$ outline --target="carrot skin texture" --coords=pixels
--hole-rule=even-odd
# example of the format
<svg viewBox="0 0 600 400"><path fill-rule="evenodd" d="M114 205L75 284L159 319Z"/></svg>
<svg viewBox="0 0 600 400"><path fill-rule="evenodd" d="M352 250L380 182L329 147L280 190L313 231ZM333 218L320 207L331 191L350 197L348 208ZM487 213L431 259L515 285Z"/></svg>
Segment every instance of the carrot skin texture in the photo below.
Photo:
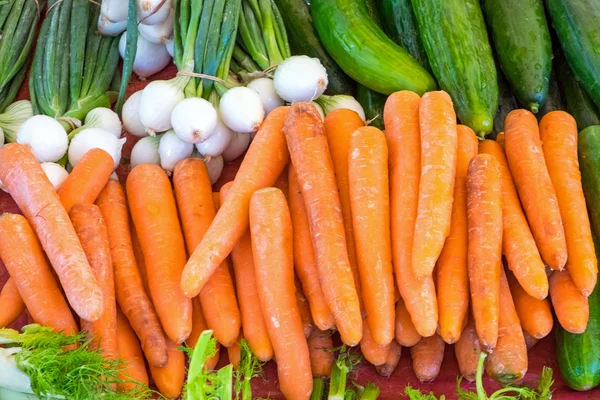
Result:
<svg viewBox="0 0 600 400"><path fill-rule="evenodd" d="M241 347L240 342L242 338L241 335L235 343L234 341L234 344L227 348L228 359L229 361L232 365L234 370L238 370L241 358Z"/></svg>
<svg viewBox="0 0 600 400"><path fill-rule="evenodd" d="M100 318L103 310L102 291L96 281L67 213L61 203L58 195L34 156L26 146L14 142L0 148L0 178L36 233L45 252L59 278L70 305L81 318L92 322Z"/></svg>
<svg viewBox="0 0 600 400"><path fill-rule="evenodd" d="M148 283L148 279L143 252L132 221L129 224L131 236L131 243L134 255L135 262L138 268L140 277L141 278L144 290L149 299L150 297L150 291Z"/></svg>
<svg viewBox="0 0 600 400"><path fill-rule="evenodd" d="M439 308L439 314L440 336L449 344L455 343L460 337L468 310L469 302L469 287L467 265L467 247L468 243L466 179L469 161L478 153L478 141L477 137L472 129L463 125L458 125L457 130L458 140L457 163L450 231L436 265L436 283Z"/></svg>
<svg viewBox="0 0 600 400"><path fill-rule="evenodd" d="M384 109L384 117L389 155L390 203L392 246L393 263L397 286L419 335L430 336L434 334L438 325L438 307L434 282L431 276L419 279L414 275L412 267L412 249L417 212L421 171L421 151L419 113L420 96L410 91L400 91L389 96ZM409 344L400 342L403 346Z"/></svg>
<svg viewBox="0 0 600 400"><path fill-rule="evenodd" d="M410 348L413 370L418 379L422 382L429 382L435 379L439 374L444 355L445 343L439 335L436 334L432 336L423 338L420 342Z"/></svg>
<svg viewBox="0 0 600 400"><path fill-rule="evenodd" d="M173 192L167 175L159 166L152 164L140 164L131 171L127 180L127 196L133 220L143 252L148 276L148 281L157 314L168 337L177 344L181 343L190 335L192 322L191 301L183 293L179 284L186 259L185 245L181 231Z"/></svg>
<svg viewBox="0 0 600 400"><path fill-rule="evenodd" d="M80 203L93 204L101 191L108 181L113 171L114 165L113 158L105 151L99 148L95 148L88 151L77 164L63 183L58 192L61 202L68 213L74 205Z"/></svg>
<svg viewBox="0 0 600 400"><path fill-rule="evenodd" d="M395 340L401 345L407 347L411 347L420 341L422 337L421 336L416 329L413 323L410 315L402 298L401 298L396 302L395 317L396 324L395 331Z"/></svg>
<svg viewBox="0 0 600 400"><path fill-rule="evenodd" d="M147 386L149 383L147 371L139 341L128 320L118 308L117 310L117 331L119 359L124 361L124 365L119 378L123 380L135 380ZM136 385L132 382L119 383L119 389L126 392L132 390Z"/></svg>
<svg viewBox="0 0 600 400"><path fill-rule="evenodd" d="M308 341L309 352L311 364L311 369L313 377L320 377L324 378L330 376L335 358L333 350L333 344L331 336L331 332L325 331L316 328L311 331Z"/></svg>
<svg viewBox="0 0 600 400"><path fill-rule="evenodd" d="M185 267L181 280L181 286L185 295L191 298L198 294L206 282L212 274L231 252L233 248L248 228L248 213L250 198L255 191L273 185L290 159L284 135L281 131L288 111L288 107L279 107L270 113L266 118L251 144L238 171L230 192L232 194L222 206L202 241L191 255Z"/></svg>
<svg viewBox="0 0 600 400"><path fill-rule="evenodd" d="M524 331L536 339L541 339L548 335L551 331L553 326L553 318L549 300L547 299L539 300L529 295L521 286L512 273L508 272L506 273L510 288L516 311Z"/></svg>
<svg viewBox="0 0 600 400"><path fill-rule="evenodd" d="M306 297L302 291L301 286L296 279L295 286L296 290L295 292L298 308L302 323L305 338L308 339L313 328L313 322L308 301Z"/></svg>
<svg viewBox="0 0 600 400"><path fill-rule="evenodd" d="M284 195L278 188L266 188L253 193L250 203L250 226L257 286L261 305L275 354L281 391L287 399L308 399L312 391L312 374L308 346L304 334L295 294L293 267L292 234L291 220ZM294 351L290 352L291 347Z"/></svg>
<svg viewBox="0 0 600 400"><path fill-rule="evenodd" d="M5 283L0 294L0 328L6 327L13 322L25 311L26 307L13 279L9 278Z"/></svg>
<svg viewBox="0 0 600 400"><path fill-rule="evenodd" d="M98 206L88 203L80 203L73 206L69 214L76 232L80 240L94 274L103 292L104 310L100 318L94 322L81 321L81 329L90 333L94 340L94 347L100 349L105 358L113 360L117 358L118 352L116 318L115 281L107 228Z"/></svg>
<svg viewBox="0 0 600 400"><path fill-rule="evenodd" d="M192 299L193 321L192 331L186 340L186 345L190 348L194 348L202 332L209 329L204 316L200 302L199 297L195 297ZM205 362L205 368L208 370L213 370L219 361L220 355L220 345L217 341L215 355Z"/></svg>
<svg viewBox="0 0 600 400"><path fill-rule="evenodd" d="M504 132L499 132L501 133L498 133L495 140L498 144L504 151L505 147L505 136Z"/></svg>
<svg viewBox="0 0 600 400"><path fill-rule="evenodd" d="M545 268L521 205L504 150L498 143L490 140L483 140L479 146L479 152L493 155L499 164L501 179L502 197L503 233L503 251L508 263L508 267L528 294L537 299L541 300L547 297L548 291L548 280Z"/></svg>
<svg viewBox="0 0 600 400"><path fill-rule="evenodd" d="M401 358L402 350L402 346L394 340L390 343L390 350L386 361L383 365L376 366L376 370L378 374L382 376L387 377L391 376L395 370Z"/></svg>
<svg viewBox="0 0 600 400"><path fill-rule="evenodd" d="M555 270L563 270L567 260L567 246L556 193L549 175L542 148L537 121L534 115L525 110L513 110L507 116L505 122L505 144L508 163L533 235L542 258L546 264Z"/></svg>
<svg viewBox="0 0 600 400"><path fill-rule="evenodd" d="M321 118L314 106L306 103L297 103L290 107L283 130L286 138L293 167L296 172L301 189L309 219L310 229L315 251L321 284L326 301L334 317L343 342L351 346L359 344L362 334L362 320L358 293L357 293L348 256L342 212L331 158Z"/></svg>
<svg viewBox="0 0 600 400"><path fill-rule="evenodd" d="M362 338L360 344L361 351L366 360L370 363L375 366L383 365L387 360L390 350L390 344L386 345L381 345L377 343L374 339L370 330L369 324L365 321L363 324L363 333Z"/></svg>
<svg viewBox="0 0 600 400"><path fill-rule="evenodd" d="M185 376L185 356L183 352L178 350L178 346L170 340L167 340L168 358L167 364L163 368L158 368L150 366L150 372L154 382L160 393L167 398L179 398L183 388Z"/></svg>
<svg viewBox="0 0 600 400"><path fill-rule="evenodd" d="M556 193L565 235L568 255L567 266L572 279L584 296L589 296L596 285L598 271L597 260L581 180L578 157L578 133L576 121L571 115L563 111L554 111L545 115L540 122L540 134L544 156L550 177Z"/></svg>
<svg viewBox="0 0 600 400"><path fill-rule="evenodd" d="M458 362L459 369L461 374L467 381L471 382L475 381L479 356L482 351L472 315L468 321L459 339L455 344L455 355Z"/></svg>
<svg viewBox="0 0 600 400"><path fill-rule="evenodd" d="M5 214L0 217L0 255L18 291L34 321L38 324L51 327L56 331L62 331L69 336L78 332L78 327L64 298L47 262L39 242L29 223L23 216L14 214Z"/></svg>
<svg viewBox="0 0 600 400"><path fill-rule="evenodd" d="M425 93L419 105L419 115L421 138L421 173L419 186L418 209L415 226L412 254L412 268L417 278L423 278L431 275L441 252L446 238L450 232L451 219L458 147L456 115L452 106L452 100L446 92L439 91Z"/></svg>
<svg viewBox="0 0 600 400"><path fill-rule="evenodd" d="M467 181L468 237L468 267L473 316L482 347L488 352L492 352L496 345L498 334L499 308L500 304L499 294L500 288L502 236L502 206L500 172L496 158L488 154L479 154L472 159L469 166Z"/></svg>
<svg viewBox="0 0 600 400"><path fill-rule="evenodd" d="M122 186L118 181L110 180L98 197L95 204L99 207L107 227L115 280L115 290L118 305L128 320L139 339L146 358L151 366L160 367L166 365L168 356L165 337L157 315L149 296L144 289L132 247L132 238L130 229L129 214L125 193Z"/></svg>
<svg viewBox="0 0 600 400"><path fill-rule="evenodd" d="M555 271L550 278L550 295L554 311L561 326L570 333L578 334L584 332L587 326L589 315L589 306L587 298L582 295L574 283L568 271Z"/></svg>

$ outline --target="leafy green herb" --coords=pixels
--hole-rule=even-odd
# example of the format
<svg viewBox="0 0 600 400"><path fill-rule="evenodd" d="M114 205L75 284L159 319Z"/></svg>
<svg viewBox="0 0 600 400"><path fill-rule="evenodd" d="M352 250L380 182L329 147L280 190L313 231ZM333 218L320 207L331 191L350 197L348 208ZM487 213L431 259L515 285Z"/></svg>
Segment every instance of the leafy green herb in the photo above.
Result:
<svg viewBox="0 0 600 400"><path fill-rule="evenodd" d="M333 367L330 379L330 385L328 399L331 400L341 400L346 399L346 387L348 374L361 362L361 356L357 353L351 351L344 345L339 348L333 350L339 350L339 355Z"/></svg>
<svg viewBox="0 0 600 400"><path fill-rule="evenodd" d="M323 378L314 378L313 381L313 389L311 395L310 400L322 400L325 392L325 384Z"/></svg>
<svg viewBox="0 0 600 400"><path fill-rule="evenodd" d="M240 343L241 352L239 365L234 375L235 377L235 383L234 387L236 394L236 399L249 400L253 400L252 396L251 379L258 376L262 373L262 364L252 352L246 340L242 339Z"/></svg>
<svg viewBox="0 0 600 400"><path fill-rule="evenodd" d="M438 399L433 392L431 392L427 394L423 394L420 390L412 388L411 386L407 386L405 389L405 394L412 400L438 400ZM439 399L440 400L444 400L445 396L442 395Z"/></svg>
<svg viewBox="0 0 600 400"><path fill-rule="evenodd" d="M363 387L355 383L354 384L357 389L358 400L375 400L379 397L380 393L380 389L373 382L369 382Z"/></svg>

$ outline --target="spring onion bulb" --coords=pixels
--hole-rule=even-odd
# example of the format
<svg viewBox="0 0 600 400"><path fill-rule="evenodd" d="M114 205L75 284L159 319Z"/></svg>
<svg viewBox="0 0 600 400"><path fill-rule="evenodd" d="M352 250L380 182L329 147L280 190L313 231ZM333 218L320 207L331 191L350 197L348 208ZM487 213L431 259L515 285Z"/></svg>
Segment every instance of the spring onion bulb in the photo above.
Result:
<svg viewBox="0 0 600 400"><path fill-rule="evenodd" d="M135 144L131 152L130 159L131 168L144 163L161 165L159 151L159 144L163 135L157 135L155 136L148 136L141 139Z"/></svg>
<svg viewBox="0 0 600 400"><path fill-rule="evenodd" d="M101 6L100 10L102 15L103 15L108 19L115 22L126 21L128 16L128 6L127 1L119 0L102 0Z"/></svg>
<svg viewBox="0 0 600 400"><path fill-rule="evenodd" d="M143 90L139 102L138 109L140 120L150 135L160 132L164 132L172 128L171 117L173 111L175 107L180 101L184 100L184 94L181 87L177 85L177 78L167 81L158 80L150 82Z"/></svg>
<svg viewBox="0 0 600 400"><path fill-rule="evenodd" d="M45 162L40 164L45 173L48 178L53 185L55 190L58 190L69 174L66 169L62 166L56 163L50 162Z"/></svg>
<svg viewBox="0 0 600 400"><path fill-rule="evenodd" d="M253 90L246 87L235 87L227 91L221 98L219 108L220 114L223 121L228 127L234 131L242 133L250 133L258 130L265 116L265 112L259 94Z"/></svg>
<svg viewBox="0 0 600 400"><path fill-rule="evenodd" d="M160 139L158 152L160 156L161 167L169 173L173 171L177 163L182 160L191 156L194 149L194 144L181 140L173 130L169 130Z"/></svg>
<svg viewBox="0 0 600 400"><path fill-rule="evenodd" d="M166 49L168 53L171 57L174 57L174 42L172 36L165 44Z"/></svg>
<svg viewBox="0 0 600 400"><path fill-rule="evenodd" d="M191 97L178 102L174 108L171 117L171 124L176 134L184 141L195 144L205 141L211 137L217 125L218 115L213 105L207 100L200 98Z"/></svg>
<svg viewBox="0 0 600 400"><path fill-rule="evenodd" d="M223 159L227 162L235 160L245 152L249 146L251 138L250 135L252 134L243 134L234 132L233 136L230 142L228 147L223 151L222 155Z"/></svg>
<svg viewBox="0 0 600 400"><path fill-rule="evenodd" d="M136 0L137 8L138 20L144 24L149 25L153 25L161 23L167 19L171 8L171 0L167 0L162 4L163 0Z"/></svg>
<svg viewBox="0 0 600 400"><path fill-rule="evenodd" d="M122 126L119 117L115 112L108 108L99 107L90 111L85 118L84 125L88 128L99 128L107 131L112 133L115 137L120 138L122 133Z"/></svg>
<svg viewBox="0 0 600 400"><path fill-rule="evenodd" d="M173 32L174 16L174 12L171 8L167 18L167 19L160 23L153 25L147 25L143 22L138 25L138 29L141 36L152 43L163 44L167 43L172 36Z"/></svg>
<svg viewBox="0 0 600 400"><path fill-rule="evenodd" d="M115 37L118 36L126 30L127 26L127 19L119 21L114 21L102 13L100 13L98 20L98 30L102 35Z"/></svg>
<svg viewBox="0 0 600 400"><path fill-rule="evenodd" d="M276 92L281 98L290 103L299 102L310 102L324 93L328 83L328 79L326 70L317 58L311 58L305 55L299 56L292 56L283 61L277 68L274 75L274 84Z"/></svg>
<svg viewBox="0 0 600 400"><path fill-rule="evenodd" d="M52 118L44 115L37 115L28 119L19 127L16 137L16 142L29 146L32 152L40 162L55 162L61 159L67 151L69 143L67 133L59 122Z"/></svg>
<svg viewBox="0 0 600 400"><path fill-rule="evenodd" d="M235 133L231 130L218 118L216 126L211 136L203 142L196 144L196 148L200 154L206 157L215 157L221 155L230 144Z"/></svg>
<svg viewBox="0 0 600 400"><path fill-rule="evenodd" d="M224 165L224 161L222 156L210 157L202 157L196 150L192 156L198 158L202 160L206 166L209 176L211 184L215 184L220 177L223 171Z"/></svg>
<svg viewBox="0 0 600 400"><path fill-rule="evenodd" d="M315 102L319 104L326 115L336 109L343 108L352 110L356 112L360 117L364 121L366 121L365 113L363 108L359 102L353 97L348 95L337 95L333 96L321 95Z"/></svg>
<svg viewBox="0 0 600 400"><path fill-rule="evenodd" d="M22 100L13 103L5 109L4 113L0 114L0 129L2 129L4 138L2 143L7 142L15 142L18 128L26 121L34 115L31 103L27 100Z"/></svg>
<svg viewBox="0 0 600 400"><path fill-rule="evenodd" d="M140 119L139 110L139 103L142 95L142 91L139 91L132 94L127 100L124 104L122 111L122 120L125 130L135 136L144 137L148 135L145 128Z"/></svg>
<svg viewBox="0 0 600 400"><path fill-rule="evenodd" d="M276 93L273 80L269 78L259 78L250 82L247 87L253 90L259 94L266 116L274 109L280 106L285 105L283 99Z"/></svg>
<svg viewBox="0 0 600 400"><path fill-rule="evenodd" d="M324 121L325 117L325 114L323 109L319 103L313 101L311 103L317 110L320 115L322 120Z"/></svg>
<svg viewBox="0 0 600 400"><path fill-rule="evenodd" d="M138 35L137 48L133 66L133 71L141 78L145 78L158 72L165 68L171 61L171 57L163 44L152 43L140 35ZM121 36L119 43L119 53L124 60L127 37L127 32L124 32Z"/></svg>
<svg viewBox="0 0 600 400"><path fill-rule="evenodd" d="M74 167L88 151L94 148L99 148L104 150L111 155L114 161L114 168L118 167L121 157L121 151L126 139L124 138L120 139L115 137L112 133L98 128L91 128L80 131L71 141L68 151L68 157L69 163Z"/></svg>

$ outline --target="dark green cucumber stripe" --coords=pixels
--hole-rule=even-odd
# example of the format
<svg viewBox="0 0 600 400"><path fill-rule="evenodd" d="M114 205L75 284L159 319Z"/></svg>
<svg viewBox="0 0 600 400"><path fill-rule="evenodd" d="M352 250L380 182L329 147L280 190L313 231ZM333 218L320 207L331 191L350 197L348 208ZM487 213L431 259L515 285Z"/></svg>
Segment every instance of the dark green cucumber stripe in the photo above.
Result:
<svg viewBox="0 0 600 400"><path fill-rule="evenodd" d="M125 56L123 63L123 69L120 87L116 107L116 112L121 115L122 108L125 101L127 88L133 69L133 65L137 48L138 30L137 23L137 7L136 0L128 0L128 17L126 43Z"/></svg>
<svg viewBox="0 0 600 400"><path fill-rule="evenodd" d="M596 234L600 233L600 132L600 125L594 125L583 130L579 133L578 144L579 163L582 176L582 184L591 222Z"/></svg>
<svg viewBox="0 0 600 400"><path fill-rule="evenodd" d="M557 62L559 80L558 81L562 99L566 110L574 117L577 122L578 130L580 131L592 125L600 125L600 116L596 107L575 77L565 59Z"/></svg>

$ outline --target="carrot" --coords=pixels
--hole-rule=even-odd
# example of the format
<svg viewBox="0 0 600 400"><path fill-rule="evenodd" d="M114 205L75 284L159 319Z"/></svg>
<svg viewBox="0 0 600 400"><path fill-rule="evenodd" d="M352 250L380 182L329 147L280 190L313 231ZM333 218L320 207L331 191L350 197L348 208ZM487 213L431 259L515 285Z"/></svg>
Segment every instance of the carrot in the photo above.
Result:
<svg viewBox="0 0 600 400"><path fill-rule="evenodd" d="M390 344L385 345L381 345L374 340L370 327L368 323L364 322L363 325L363 332L360 344L361 351L365 359L370 363L375 366L381 365L385 363L389 355L390 349Z"/></svg>
<svg viewBox="0 0 600 400"><path fill-rule="evenodd" d="M522 208L506 157L505 152L498 143L490 140L485 140L480 143L479 149L481 153L491 154L499 162L502 192L503 245L503 252L507 260L509 269L514 273L521 286L533 297L541 300L547 297L548 291L548 280L546 275L545 266L542 260Z"/></svg>
<svg viewBox="0 0 600 400"><path fill-rule="evenodd" d="M296 291L295 291L299 313L302 321L302 324L305 337L308 339L313 326L312 323L312 317L309 306L308 301L305 296L298 281L296 279L295 285Z"/></svg>
<svg viewBox="0 0 600 400"><path fill-rule="evenodd" d="M241 358L241 347L240 343L243 337L240 335L234 344L229 347L227 347L228 359L229 361L232 365L234 370L237 370L239 366Z"/></svg>
<svg viewBox="0 0 600 400"><path fill-rule="evenodd" d="M463 125L458 125L457 129L458 139L457 165L454 189L454 198L452 210L450 233L445 242L437 263L436 274L436 283L439 308L439 315L440 335L448 345L454 343L459 339L467 313L469 304L469 286L467 268L467 246L468 242L466 178L469 162L478 153L478 141L473 129Z"/></svg>
<svg viewBox="0 0 600 400"><path fill-rule="evenodd" d="M315 252L321 285L325 299L333 315L343 342L350 346L358 344L362 335L362 319L359 298L351 271L346 243L342 212L330 153L320 116L314 106L306 103L298 103L291 106L285 122L284 130L293 165L301 188L310 225L310 230Z"/></svg>
<svg viewBox="0 0 600 400"><path fill-rule="evenodd" d="M524 339L525 339L526 346L528 350L535 346L539 340L540 339L537 339L528 334L527 331L523 330Z"/></svg>
<svg viewBox="0 0 600 400"><path fill-rule="evenodd" d="M479 359L479 355L482 351L472 315L468 320L466 325L459 339L455 344L455 355L458 362L459 369L461 374L467 381L472 382L476 380L477 367Z"/></svg>
<svg viewBox="0 0 600 400"><path fill-rule="evenodd" d="M371 334L374 341L381 345L389 345L395 336L395 298L390 236L389 182L388 173L388 152L385 136L379 129L372 127L361 127L353 133L350 141L348 158L349 186L357 259L359 268L363 301Z"/></svg>
<svg viewBox="0 0 600 400"><path fill-rule="evenodd" d="M504 132L501 132L497 134L495 141L500 145L502 149L505 149L505 136Z"/></svg>
<svg viewBox="0 0 600 400"><path fill-rule="evenodd" d="M499 304L500 277L501 273L502 225L502 205L500 171L496 158L488 154L479 154L472 159L469 165L467 180L468 238L468 269L473 316L482 347L489 353L495 348L498 336Z"/></svg>
<svg viewBox="0 0 600 400"><path fill-rule="evenodd" d="M527 349L520 322L517 314L504 269L502 268L500 284L500 305L499 334L496 349L486 358L486 372L494 379L504 384L512 383L523 378L527 370L528 364Z"/></svg>
<svg viewBox="0 0 600 400"><path fill-rule="evenodd" d="M94 322L81 321L82 330L89 332L94 339L93 346L100 349L106 359L116 359L118 355L118 350L116 328L116 314L115 283L108 233L106 225L98 206L91 204L81 203L73 206L69 214L74 227L96 278L103 292L104 310L100 318Z"/></svg>
<svg viewBox="0 0 600 400"><path fill-rule="evenodd" d="M249 217L257 287L262 310L277 361L278 375L281 392L288 399L309 399L312 389L312 376L308 346L304 333L295 295L293 267L292 236L291 220L284 196L280 189L272 188L260 189L253 194L250 202ZM230 195L234 194L232 187Z"/></svg>
<svg viewBox="0 0 600 400"><path fill-rule="evenodd" d="M227 257L248 228L248 214L250 198L255 191L273 185L290 159L282 129L288 111L288 107L279 107L271 112L264 121L244 157L230 191L232 195L222 206L202 241L196 248L186 264L181 280L181 286L184 294L189 297L193 297L198 294L211 275Z"/></svg>
<svg viewBox="0 0 600 400"><path fill-rule="evenodd" d="M422 278L432 274L436 262L443 248L444 242L450 231L453 197L457 159L457 134L456 115L452 106L452 100L446 92L440 91L425 93L419 105L419 115L421 138L421 174L419 188L418 210L416 219L412 252L412 269L417 277Z"/></svg>
<svg viewBox="0 0 600 400"><path fill-rule="evenodd" d="M69 336L78 332L78 327L47 263L38 239L27 221L23 216L14 214L3 214L0 218L0 257L3 261L18 291L34 321L40 325L49 326L58 331L62 331Z"/></svg>
<svg viewBox="0 0 600 400"><path fill-rule="evenodd" d="M186 345L193 349L195 346L202 332L209 329L206 322L199 299L198 297L193 297L192 302L193 322L192 331L186 340ZM208 370L213 370L218 362L220 357L219 351L220 349L220 345L217 341L216 346L216 354L205 362L205 368Z"/></svg>
<svg viewBox="0 0 600 400"><path fill-rule="evenodd" d="M416 329L409 314L403 299L401 297L396 304L395 323L396 321L395 330L395 340L401 345L407 347L411 347L421 340L421 336Z"/></svg>
<svg viewBox="0 0 600 400"><path fill-rule="evenodd" d="M117 306L117 332L119 359L123 361L123 368L120 374L119 379L127 381L136 381L147 386L149 382L146 367L138 339L129 322ZM124 382L119 385L119 389L125 392L132 390L137 386L134 382Z"/></svg>
<svg viewBox="0 0 600 400"><path fill-rule="evenodd" d="M312 375L316 378L321 378L330 377L335 359L333 349L333 342L331 337L332 333L331 331L323 331L317 328L316 328L311 331L308 341Z"/></svg>
<svg viewBox="0 0 600 400"><path fill-rule="evenodd" d="M160 368L150 366L150 372L154 382L160 393L167 398L179 398L182 391L185 377L185 357L183 352L179 350L177 345L170 340L167 340L168 358L168 362L164 367Z"/></svg>
<svg viewBox="0 0 600 400"><path fill-rule="evenodd" d="M568 271L554 271L550 278L550 296L555 313L560 324L568 332L576 334L584 332L587 326L589 315L589 306L587 298L583 296L575 285Z"/></svg>
<svg viewBox="0 0 600 400"><path fill-rule="evenodd" d="M289 205L293 228L294 241L293 246L295 271L301 283L302 289L308 300L312 317L316 326L322 330L331 329L335 324L333 316L325 300L319 279L319 275L310 230L309 221L301 191L294 168L289 168Z"/></svg>
<svg viewBox="0 0 600 400"><path fill-rule="evenodd" d="M571 115L563 111L552 111L544 116L540 122L540 134L544 156L548 170L556 195L564 228L568 254L567 267L574 283L584 296L589 296L596 285L598 271L598 267L586 205L582 187L577 151L578 145L578 133L576 121Z"/></svg>
<svg viewBox="0 0 600 400"><path fill-rule="evenodd" d="M390 194L390 201L392 252L397 286L419 335L430 336L434 334L438 325L438 308L433 277L418 278L414 275L412 265L412 249L418 202L421 165L421 149L419 119L419 106L421 99L416 93L409 91L400 91L389 96L384 107L384 117L389 154ZM409 344L400 341L404 346Z"/></svg>
<svg viewBox="0 0 600 400"><path fill-rule="evenodd" d="M20 144L12 143L0 148L0 178L19 207L32 226L40 242L59 278L70 305L80 317L88 321L94 321L101 317L103 304L102 293L67 214L57 194L37 160L26 146Z"/></svg>
<svg viewBox="0 0 600 400"><path fill-rule="evenodd" d="M567 246L557 198L545 161L536 118L533 114L526 110L513 110L507 116L505 122L505 143L507 159L526 215L538 248L542 258L549 267L555 270L563 270L567 260Z"/></svg>
<svg viewBox="0 0 600 400"><path fill-rule="evenodd" d="M345 230L345 234L348 256L353 275L355 285L362 308L361 287L354 234L351 209L351 197L349 192L348 157L348 150L352 133L357 129L364 126L364 122L356 112L349 109L342 108L331 111L326 117L324 121L324 127L326 135L334 170L337 186L339 190L339 196Z"/></svg>
<svg viewBox="0 0 600 400"><path fill-rule="evenodd" d="M192 322L191 301L183 293L179 284L186 257L185 246L177 213L177 209L170 182L166 174L159 166L152 164L140 164L131 171L127 179L126 188L132 217L144 256L148 277L148 283L155 308L167 336L178 345L190 335Z"/></svg>
<svg viewBox="0 0 600 400"><path fill-rule="evenodd" d="M58 191L61 202L68 213L74 205L80 203L92 204L108 181L114 169L114 162L112 156L102 149L96 148L90 150L83 156L63 183Z"/></svg>
<svg viewBox="0 0 600 400"><path fill-rule="evenodd" d="M289 164L284 167L284 168L282 172L275 182L273 186L281 190L284 194L287 200L288 198L289 200L289 178L288 180L289 174ZM228 186L231 186L232 182L231 184Z"/></svg>
<svg viewBox="0 0 600 400"><path fill-rule="evenodd" d="M429 337L425 337L415 345L410 348L413 370L417 378L422 382L429 382L435 379L439 374L444 355L445 343L437 333Z"/></svg>
<svg viewBox="0 0 600 400"><path fill-rule="evenodd" d="M551 331L553 326L553 317L548 299L539 300L529 295L521 286L512 273L507 272L507 276L516 311L524 331L528 333L534 338L541 339L548 335Z"/></svg>
<svg viewBox="0 0 600 400"><path fill-rule="evenodd" d="M132 220L129 224L131 236L131 242L135 260L142 282L145 292L148 297L150 296L150 290L148 284L148 280L144 257L135 228Z"/></svg>
<svg viewBox="0 0 600 400"><path fill-rule="evenodd" d="M163 367L167 362L167 348L164 334L153 305L144 289L141 276L137 266L132 246L128 209L125 194L122 186L118 181L110 180L98 197L96 201L107 227L114 271L116 296L119 307L123 312L140 340L143 351L149 363L156 367Z"/></svg>
<svg viewBox="0 0 600 400"><path fill-rule="evenodd" d="M402 346L394 340L390 344L390 350L386 361L383 365L376 366L376 370L379 375L386 377L390 377L395 370L400 360L402 351Z"/></svg>
<svg viewBox="0 0 600 400"><path fill-rule="evenodd" d="M12 323L25 311L26 307L13 279L9 278L5 283L0 293L0 328L6 327Z"/></svg>

